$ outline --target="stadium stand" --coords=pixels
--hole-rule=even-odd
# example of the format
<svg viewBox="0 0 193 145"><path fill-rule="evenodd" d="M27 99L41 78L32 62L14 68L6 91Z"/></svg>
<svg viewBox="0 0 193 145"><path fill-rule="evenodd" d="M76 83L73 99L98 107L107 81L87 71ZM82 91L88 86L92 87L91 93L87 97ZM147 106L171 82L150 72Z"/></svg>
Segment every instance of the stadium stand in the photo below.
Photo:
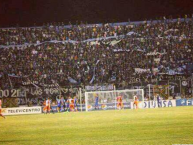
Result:
<svg viewBox="0 0 193 145"><path fill-rule="evenodd" d="M141 82L147 82L151 83L154 79L160 80L159 75L175 75L190 76L193 71L193 19L189 18L172 20L166 19L153 21L121 23L113 24L96 24L90 25L86 24L65 26L53 24L40 27L23 28L19 27L15 28L0 28L0 88L4 89L12 87L19 87L22 83L23 80L31 80L48 84L50 84L54 81L63 86L71 84L77 85L102 84L107 83L122 84L126 81L126 85L130 84L132 78L139 78Z"/></svg>

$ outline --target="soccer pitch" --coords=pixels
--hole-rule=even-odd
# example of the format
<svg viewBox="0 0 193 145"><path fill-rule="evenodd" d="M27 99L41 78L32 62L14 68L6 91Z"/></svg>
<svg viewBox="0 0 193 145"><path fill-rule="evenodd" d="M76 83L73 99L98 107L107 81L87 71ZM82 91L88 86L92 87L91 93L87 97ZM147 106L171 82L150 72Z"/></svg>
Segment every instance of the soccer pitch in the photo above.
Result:
<svg viewBox="0 0 193 145"><path fill-rule="evenodd" d="M135 110L121 110L86 112L47 114L15 116L7 116L7 119L0 118L0 145L45 145L94 145L156 145L189 144L193 144L193 107L175 107L173 108L145 109Z"/></svg>

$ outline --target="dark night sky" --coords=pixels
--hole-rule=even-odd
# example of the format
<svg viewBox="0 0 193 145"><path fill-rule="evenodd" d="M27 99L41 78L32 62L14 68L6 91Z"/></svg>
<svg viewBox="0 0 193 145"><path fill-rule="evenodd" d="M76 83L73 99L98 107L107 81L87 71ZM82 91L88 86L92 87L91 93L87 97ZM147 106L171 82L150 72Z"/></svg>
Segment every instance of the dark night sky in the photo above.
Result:
<svg viewBox="0 0 193 145"><path fill-rule="evenodd" d="M127 21L129 17L131 21L136 21L148 19L155 19L156 17L167 16L167 17L171 15L175 18L179 16L183 16L186 14L193 15L193 0L0 0L0 27L8 27L15 26L19 23L19 26L33 26L35 22L37 26L38 25L42 25L43 23L54 22L63 22L67 25L70 20L74 25L78 21L89 22L87 23L123 22Z"/></svg>

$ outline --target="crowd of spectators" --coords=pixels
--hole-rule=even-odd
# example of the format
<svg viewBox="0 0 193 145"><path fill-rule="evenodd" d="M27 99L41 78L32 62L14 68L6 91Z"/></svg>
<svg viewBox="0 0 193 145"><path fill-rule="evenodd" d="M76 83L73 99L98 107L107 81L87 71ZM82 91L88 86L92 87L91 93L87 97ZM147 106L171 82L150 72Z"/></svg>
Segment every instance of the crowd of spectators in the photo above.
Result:
<svg viewBox="0 0 193 145"><path fill-rule="evenodd" d="M151 81L151 79L155 78L160 74L168 74L172 75L177 74L182 74L186 75L192 72L189 66L193 65L193 19L187 19L179 20L165 20L146 22L142 22L138 24L133 23L119 24L114 25L110 24L94 25L89 25L83 24L69 27L52 25L39 27L27 28L12 28L0 29L0 88L7 88L11 86L15 86L26 80L35 81L47 84L54 82L62 85L75 84L81 84L86 85L90 84L115 83L130 82L131 77L134 77Z"/></svg>

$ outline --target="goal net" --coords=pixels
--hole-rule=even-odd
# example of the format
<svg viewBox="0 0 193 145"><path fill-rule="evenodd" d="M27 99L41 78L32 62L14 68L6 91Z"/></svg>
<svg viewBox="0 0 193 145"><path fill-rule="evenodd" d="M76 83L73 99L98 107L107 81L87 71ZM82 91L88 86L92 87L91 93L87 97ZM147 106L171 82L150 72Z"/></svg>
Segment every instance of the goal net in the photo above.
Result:
<svg viewBox="0 0 193 145"><path fill-rule="evenodd" d="M86 111L103 110L107 110L124 109L132 109L133 107L134 96L137 96L139 100L140 104L144 105L143 104L144 98L144 90L142 89L133 89L129 90L122 90L104 91L99 91L89 92L85 92L85 99ZM121 98L121 104L119 100L119 99Z"/></svg>

